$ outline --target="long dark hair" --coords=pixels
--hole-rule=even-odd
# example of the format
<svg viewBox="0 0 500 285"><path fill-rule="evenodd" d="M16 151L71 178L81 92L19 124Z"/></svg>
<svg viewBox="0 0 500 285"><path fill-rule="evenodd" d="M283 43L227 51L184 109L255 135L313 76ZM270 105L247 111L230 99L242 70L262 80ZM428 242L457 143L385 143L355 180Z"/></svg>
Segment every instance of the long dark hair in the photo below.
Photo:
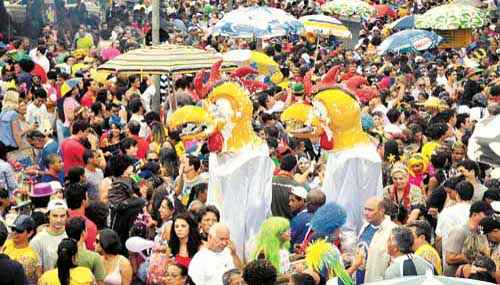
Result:
<svg viewBox="0 0 500 285"><path fill-rule="evenodd" d="M57 253L58 253L57 265L58 277L61 285L68 285L70 280L70 269L76 267L76 265L74 262L74 257L77 253L78 248L77 246L77 242L69 238L65 238L59 244Z"/></svg>
<svg viewBox="0 0 500 285"><path fill-rule="evenodd" d="M177 255L180 250L180 241L175 231L175 223L179 218L187 222L189 226L189 231L187 244L187 248L189 257L193 257L198 250L201 243L201 237L198 230L198 226L195 220L189 212L180 213L176 215L173 221L170 239L168 243L169 246L173 255Z"/></svg>

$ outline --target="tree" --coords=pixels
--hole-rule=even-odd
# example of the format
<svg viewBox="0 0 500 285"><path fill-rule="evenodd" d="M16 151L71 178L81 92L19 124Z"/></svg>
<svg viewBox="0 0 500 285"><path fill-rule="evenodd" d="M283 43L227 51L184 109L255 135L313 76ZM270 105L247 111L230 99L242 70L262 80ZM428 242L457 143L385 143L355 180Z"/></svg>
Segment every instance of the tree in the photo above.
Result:
<svg viewBox="0 0 500 285"><path fill-rule="evenodd" d="M9 25L13 24L12 18L11 17L6 8L3 0L1 0L0 3L0 19L6 19L0 21L0 32L1 32L5 35L7 35L9 31Z"/></svg>

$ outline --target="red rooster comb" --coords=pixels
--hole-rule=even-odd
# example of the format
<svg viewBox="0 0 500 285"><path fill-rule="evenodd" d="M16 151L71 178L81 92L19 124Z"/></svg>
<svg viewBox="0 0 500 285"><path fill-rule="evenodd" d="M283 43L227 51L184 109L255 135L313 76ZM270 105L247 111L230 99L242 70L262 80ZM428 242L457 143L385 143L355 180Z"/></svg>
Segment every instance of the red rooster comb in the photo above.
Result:
<svg viewBox="0 0 500 285"><path fill-rule="evenodd" d="M193 83L194 83L194 88L198 98L202 99L206 97L209 92L213 87L221 78L221 73L222 59L212 65L209 75L209 80L205 83L203 82L206 72L205 70L198 71L195 76Z"/></svg>

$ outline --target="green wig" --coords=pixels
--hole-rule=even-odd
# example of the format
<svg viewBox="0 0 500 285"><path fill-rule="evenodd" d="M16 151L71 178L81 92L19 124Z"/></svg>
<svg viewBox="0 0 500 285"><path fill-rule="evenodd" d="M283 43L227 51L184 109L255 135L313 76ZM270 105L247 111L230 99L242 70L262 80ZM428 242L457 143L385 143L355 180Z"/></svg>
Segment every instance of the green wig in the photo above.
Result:
<svg viewBox="0 0 500 285"><path fill-rule="evenodd" d="M290 241L282 241L281 235L290 229L290 223L288 219L281 217L270 217L264 221L256 238L256 249L252 256L252 260L257 260L262 253L268 261L276 268L277 272L280 272L280 256L279 252L282 248L288 250L290 247Z"/></svg>

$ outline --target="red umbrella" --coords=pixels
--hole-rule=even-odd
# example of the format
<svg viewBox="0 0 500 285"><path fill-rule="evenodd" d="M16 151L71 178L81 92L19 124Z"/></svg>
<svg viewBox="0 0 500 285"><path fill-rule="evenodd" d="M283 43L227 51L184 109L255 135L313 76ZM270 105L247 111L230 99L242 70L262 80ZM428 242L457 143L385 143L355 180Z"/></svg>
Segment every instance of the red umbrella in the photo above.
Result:
<svg viewBox="0 0 500 285"><path fill-rule="evenodd" d="M31 72L32 75L36 75L40 77L42 83L44 84L46 83L48 79L45 71L40 65L35 63L34 69Z"/></svg>
<svg viewBox="0 0 500 285"><path fill-rule="evenodd" d="M101 57L105 60L110 60L121 54L121 53L117 48L111 47L110 47L103 49L101 52Z"/></svg>
<svg viewBox="0 0 500 285"><path fill-rule="evenodd" d="M392 18L396 18L397 17L397 13L390 7L388 5L382 4L378 4L380 5L373 5L377 12L377 17L382 17L387 16Z"/></svg>

